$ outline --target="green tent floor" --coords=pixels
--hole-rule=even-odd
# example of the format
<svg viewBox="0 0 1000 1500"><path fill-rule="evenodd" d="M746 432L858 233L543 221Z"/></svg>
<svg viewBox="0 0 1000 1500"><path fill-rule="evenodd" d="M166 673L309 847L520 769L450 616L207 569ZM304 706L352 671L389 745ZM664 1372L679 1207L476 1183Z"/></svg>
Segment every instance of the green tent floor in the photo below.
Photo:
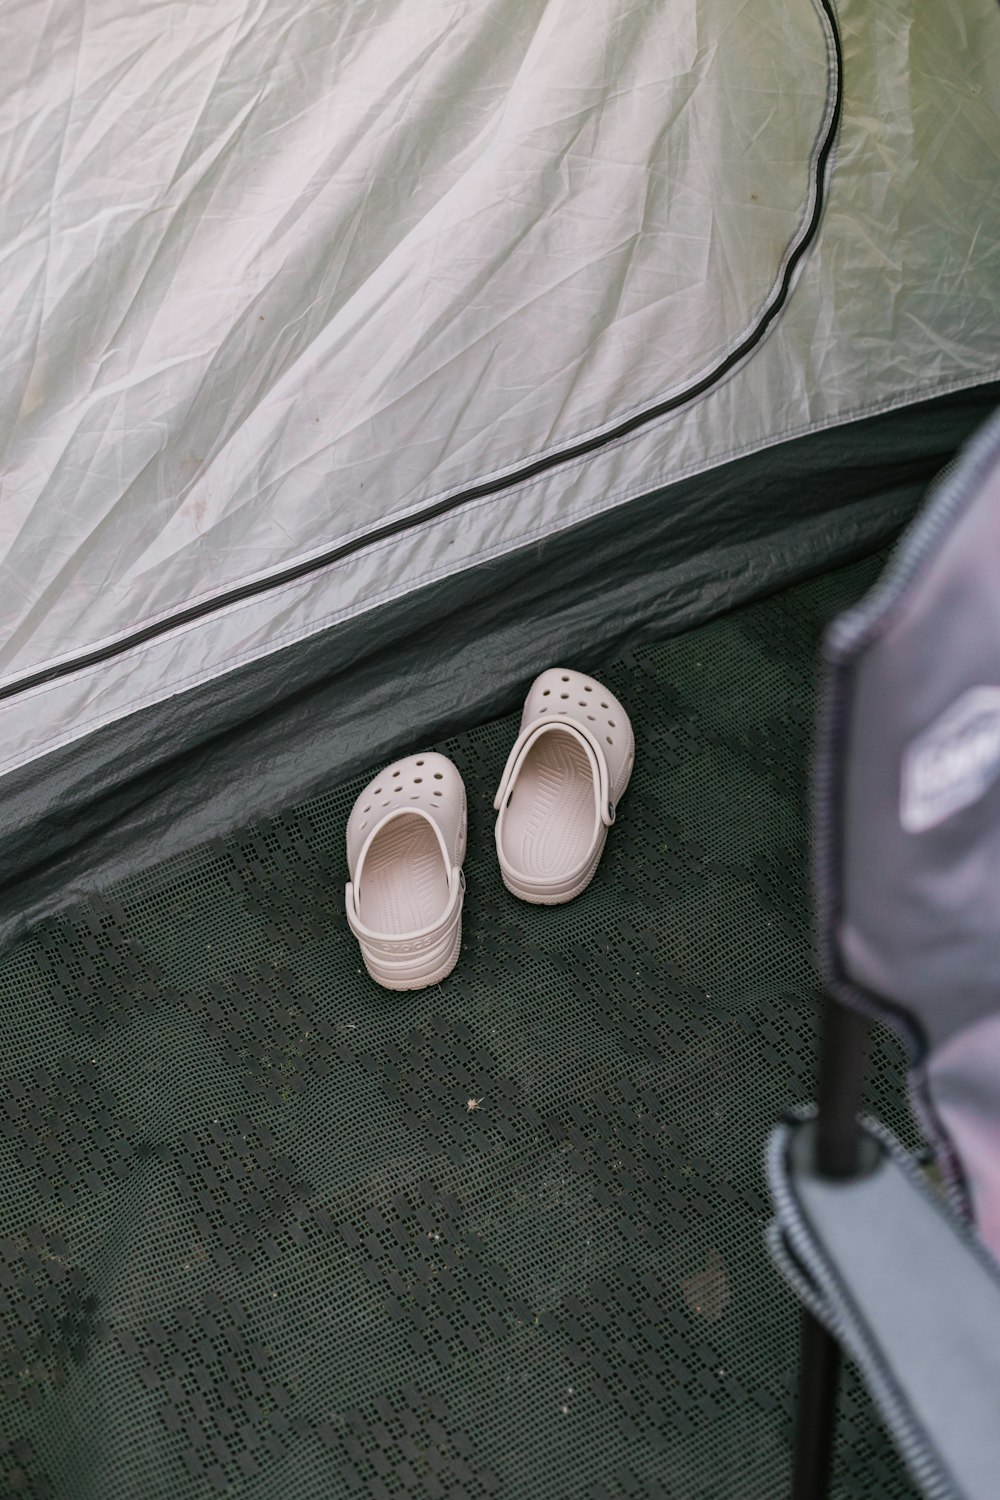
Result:
<svg viewBox="0 0 1000 1500"><path fill-rule="evenodd" d="M517 719L482 724L441 746L465 775L471 812L465 935L459 968L443 986L407 996L382 992L367 979L343 918L344 822L363 779L166 865L34 932L0 959L4 1082L0 1120L0 1495L78 1500L202 1497L548 1497L778 1500L786 1491L794 1402L797 1312L764 1253L764 1139L784 1107L812 1096L818 982L810 958L805 785L814 708L815 655L822 624L871 585L883 559L869 558L601 668L586 659L630 710L638 738L636 770L593 886L573 904L549 910L516 903L501 887L493 849L491 801ZM890 1500L912 1492L854 1376L844 1384L833 1496ZM869 1106L908 1139L897 1044L880 1034L871 1071Z"/></svg>

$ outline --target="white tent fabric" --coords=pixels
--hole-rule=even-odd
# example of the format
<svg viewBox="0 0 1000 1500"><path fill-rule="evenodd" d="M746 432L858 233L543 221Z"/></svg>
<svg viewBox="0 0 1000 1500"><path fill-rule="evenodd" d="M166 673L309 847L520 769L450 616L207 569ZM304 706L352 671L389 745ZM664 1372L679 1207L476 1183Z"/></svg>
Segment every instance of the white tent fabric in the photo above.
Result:
<svg viewBox="0 0 1000 1500"><path fill-rule="evenodd" d="M841 5L843 114L835 157L822 159L841 80L831 19L820 0L770 0L736 9L722 0L577 7L563 1L371 0L346 7L276 0L54 2L43 14L24 0L8 9L0 101L4 138L0 547L0 771L8 771L119 718L390 599L679 478L805 432L996 378L1000 227L1000 33L994 1ZM384 527L613 430L628 417L696 389L717 369L721 377L680 408L588 453L366 544ZM219 595L356 543L351 552L300 577L213 610ZM812 233L821 191L825 214L778 316L768 324L791 260ZM75 659L146 631L151 637L88 667ZM721 367L758 329L763 336L730 371ZM61 663L61 675L18 689Z"/></svg>

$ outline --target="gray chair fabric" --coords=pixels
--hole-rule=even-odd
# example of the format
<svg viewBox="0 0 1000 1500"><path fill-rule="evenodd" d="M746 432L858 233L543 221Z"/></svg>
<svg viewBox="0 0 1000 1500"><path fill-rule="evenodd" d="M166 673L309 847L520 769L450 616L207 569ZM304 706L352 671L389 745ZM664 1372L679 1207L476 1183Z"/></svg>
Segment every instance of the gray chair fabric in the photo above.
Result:
<svg viewBox="0 0 1000 1500"><path fill-rule="evenodd" d="M818 921L826 978L835 1000L895 1025L910 1047L911 1097L938 1159L947 1197L930 1193L919 1169L880 1126L866 1125L859 1173L841 1181L818 1173L812 1160L813 1124L802 1118L783 1125L772 1139L767 1170L776 1214L768 1233L771 1255L806 1307L854 1357L921 1491L935 1500L992 1500L1000 1491L1000 942L1000 417L997 413L946 472L873 593L831 627L825 643L827 678L815 777L815 836Z"/></svg>
<svg viewBox="0 0 1000 1500"><path fill-rule="evenodd" d="M769 1235L773 1258L808 1307L848 1351L858 1365L918 1486L934 1500L995 1500L1000 1482L1000 1273L989 1255L927 1186L920 1171L889 1133L870 1121L865 1125L866 1170L845 1182L820 1177L812 1167L812 1122L783 1125L771 1140L767 1173L776 1213Z"/></svg>
<svg viewBox="0 0 1000 1500"><path fill-rule="evenodd" d="M1000 1257L1000 1151L992 1150L1000 1115L1000 918L1000 413L983 428L939 481L934 496L907 535L877 588L828 632L826 705L818 754L816 820L818 909L828 975L836 998L898 1025L909 1043L916 1103L945 1175L995 1253Z"/></svg>

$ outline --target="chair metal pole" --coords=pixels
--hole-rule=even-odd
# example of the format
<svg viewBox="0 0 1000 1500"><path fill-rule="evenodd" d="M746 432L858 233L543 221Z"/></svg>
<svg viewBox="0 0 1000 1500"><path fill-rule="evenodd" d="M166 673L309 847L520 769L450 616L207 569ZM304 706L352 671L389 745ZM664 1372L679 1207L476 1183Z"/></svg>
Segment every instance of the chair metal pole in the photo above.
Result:
<svg viewBox="0 0 1000 1500"><path fill-rule="evenodd" d="M817 1172L832 1178L848 1178L858 1171L860 1135L857 1120L861 1099L869 1022L867 1018L829 998L824 1001L815 1143ZM839 1345L809 1312L803 1312L801 1336L799 1399L793 1474L792 1500L826 1500L832 1459L840 1353Z"/></svg>
<svg viewBox="0 0 1000 1500"><path fill-rule="evenodd" d="M860 1133L858 1119L863 1088L868 1035L870 1023L866 1016L827 997L824 1003L820 1057L816 1130L816 1168L821 1175L832 1178L850 1178L859 1170Z"/></svg>
<svg viewBox="0 0 1000 1500"><path fill-rule="evenodd" d="M807 1311L803 1310L801 1317L799 1381L792 1492L793 1500L826 1500L832 1461L838 1381L841 1353L839 1346L823 1326Z"/></svg>

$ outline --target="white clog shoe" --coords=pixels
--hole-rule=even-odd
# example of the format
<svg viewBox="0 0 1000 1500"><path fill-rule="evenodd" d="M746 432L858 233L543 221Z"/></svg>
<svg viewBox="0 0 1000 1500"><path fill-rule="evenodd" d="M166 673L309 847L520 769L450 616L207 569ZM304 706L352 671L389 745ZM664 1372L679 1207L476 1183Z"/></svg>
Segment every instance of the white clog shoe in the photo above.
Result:
<svg viewBox="0 0 1000 1500"><path fill-rule="evenodd" d="M630 722L621 704L596 680L566 668L552 668L542 673L531 686L524 707L519 735L510 753L493 806L500 812L496 824L496 845L502 878L508 890L523 900L538 904L558 904L571 900L586 888L596 871L617 806L629 782L634 760L634 738Z"/></svg>
<svg viewBox="0 0 1000 1500"><path fill-rule="evenodd" d="M395 990L417 990L440 982L453 970L459 956L465 880L462 870L467 838L467 810L464 784L455 765L441 754L427 752L394 762L375 777L356 802L347 825L347 858L351 881L346 888L347 920L359 943L368 974L383 987Z"/></svg>

